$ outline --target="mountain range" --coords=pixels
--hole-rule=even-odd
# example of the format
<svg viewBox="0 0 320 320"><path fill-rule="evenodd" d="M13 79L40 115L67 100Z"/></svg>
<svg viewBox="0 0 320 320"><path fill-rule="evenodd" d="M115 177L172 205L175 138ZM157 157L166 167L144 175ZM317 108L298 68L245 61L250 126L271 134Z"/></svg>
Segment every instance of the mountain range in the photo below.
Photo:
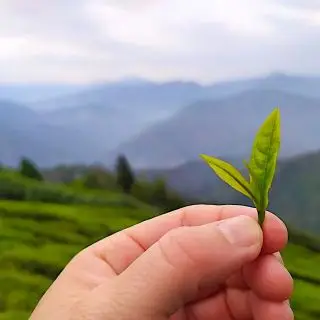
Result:
<svg viewBox="0 0 320 320"><path fill-rule="evenodd" d="M264 77L204 85L193 82L176 82L158 83L142 79L84 86L45 86L46 90L41 95L41 84L37 95L35 86L30 86L28 95L28 86L16 86L8 90L6 85L0 85L0 134L1 162L14 166L21 156L27 156L43 167L64 163L81 163L85 164L97 162L111 166L119 153L124 153L135 168L161 168L172 167L197 159L199 153L205 153L236 158L247 153L251 145L254 132L267 114L276 106L280 107L283 120L283 141L282 156L289 156L320 148L318 121L320 114L320 77L296 76L281 74L274 74Z"/></svg>
<svg viewBox="0 0 320 320"><path fill-rule="evenodd" d="M84 89L86 85L75 84L71 84L33 83L2 83L0 86L0 100L5 100L14 101L20 103L26 103L31 104L35 103L36 107L38 100L47 100L62 95L66 95L78 92Z"/></svg>
<svg viewBox="0 0 320 320"><path fill-rule="evenodd" d="M320 148L320 130L319 126L320 114L320 99L309 98L276 90L260 90L255 89L232 95L227 98L197 102L186 107L169 119L163 121L145 130L136 137L121 145L109 155L122 153L126 155L134 166L138 168L152 168L173 167L198 158L199 154L204 153L219 156L229 156L233 157L242 156L249 153L255 133L265 118L276 106L280 106L282 121L281 127L282 133L282 139L281 156L290 156Z"/></svg>

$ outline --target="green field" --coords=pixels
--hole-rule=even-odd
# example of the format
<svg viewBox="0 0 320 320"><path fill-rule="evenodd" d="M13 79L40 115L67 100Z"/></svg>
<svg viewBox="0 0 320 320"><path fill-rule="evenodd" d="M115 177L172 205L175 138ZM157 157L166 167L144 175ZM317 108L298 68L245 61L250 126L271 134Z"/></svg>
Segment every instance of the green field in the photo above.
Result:
<svg viewBox="0 0 320 320"><path fill-rule="evenodd" d="M83 248L95 241L121 229L134 224L151 216L152 211L148 208L115 206L100 208L95 208L83 205L70 205L48 204L33 202L0 201L0 281L1 285L0 294L0 319L26 319L32 309L41 295L48 287L52 281L71 258L75 254Z"/></svg>
<svg viewBox="0 0 320 320"><path fill-rule="evenodd" d="M36 181L22 176L13 170L0 170L0 320L14 320L27 319L39 299L72 257L82 249L94 242L113 233L152 217L164 210L146 203L154 203L154 196L160 193L153 193L152 185L142 185L136 190L140 200L132 196L113 189L94 190L84 187L81 180L68 186L61 183L53 183ZM294 231L290 235L291 242L283 252L284 260L295 280L295 291L291 302L298 320L311 320L320 319L320 275L319 271L320 257L320 241L316 238ZM166 196L161 191L161 205L166 206L181 203L179 199Z"/></svg>
<svg viewBox="0 0 320 320"><path fill-rule="evenodd" d="M148 206L126 206L95 207L83 205L74 205L52 204L36 202L19 202L2 200L0 206L0 320L10 320L27 319L39 298L74 254L93 242L123 228L127 227L152 216L153 212ZM318 270L320 262L320 253L295 244L290 244L284 252L284 260L295 278L295 291L292 302L298 320L320 319L320 274Z"/></svg>

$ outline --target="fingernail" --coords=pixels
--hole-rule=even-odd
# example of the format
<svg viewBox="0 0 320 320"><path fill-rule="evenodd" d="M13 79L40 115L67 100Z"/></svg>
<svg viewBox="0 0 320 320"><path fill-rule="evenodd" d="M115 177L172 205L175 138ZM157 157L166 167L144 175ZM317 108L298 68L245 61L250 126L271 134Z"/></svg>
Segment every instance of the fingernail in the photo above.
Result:
<svg viewBox="0 0 320 320"><path fill-rule="evenodd" d="M280 252L275 252L277 253L274 253L275 258L283 265L284 265L284 262L281 256Z"/></svg>
<svg viewBox="0 0 320 320"><path fill-rule="evenodd" d="M229 242L234 245L245 247L251 246L258 243L262 240L262 236L261 231L257 223L251 218L247 216L240 216L224 220L218 223L218 227L224 235Z"/></svg>
<svg viewBox="0 0 320 320"><path fill-rule="evenodd" d="M286 315L285 313L284 315L284 319L293 320L294 318L294 314L292 308L291 309L289 299L287 302L286 300L284 304L286 305L287 309Z"/></svg>

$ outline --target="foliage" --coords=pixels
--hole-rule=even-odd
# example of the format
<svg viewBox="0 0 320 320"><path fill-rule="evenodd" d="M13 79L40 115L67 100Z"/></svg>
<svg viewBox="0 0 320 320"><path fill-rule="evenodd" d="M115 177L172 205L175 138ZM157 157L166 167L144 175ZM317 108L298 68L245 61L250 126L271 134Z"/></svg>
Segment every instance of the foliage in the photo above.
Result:
<svg viewBox="0 0 320 320"><path fill-rule="evenodd" d="M134 173L133 172L128 161L125 156L121 155L120 155L117 160L116 167L116 175L117 183L122 189L125 193L130 193L132 187L135 181Z"/></svg>
<svg viewBox="0 0 320 320"><path fill-rule="evenodd" d="M188 202L180 197L178 194L172 191L167 188L165 183L163 179L158 179L153 182L145 181L141 179L135 183L132 189L132 195L138 199L142 201L151 205L156 206L160 208L164 211L171 211L186 205Z"/></svg>
<svg viewBox="0 0 320 320"><path fill-rule="evenodd" d="M20 162L19 168L19 172L24 176L35 180L42 181L43 179L42 175L34 163L30 160L26 158L22 158Z"/></svg>
<svg viewBox="0 0 320 320"><path fill-rule="evenodd" d="M167 190L165 181L162 179L157 179L154 183L153 193L152 193L154 201L157 203L162 204L160 203L165 203L168 197L168 190Z"/></svg>
<svg viewBox="0 0 320 320"><path fill-rule="evenodd" d="M109 172L102 168L96 167L97 168L93 168L89 169L82 179L83 181L83 185L85 188L94 189L100 189L115 190L119 190L115 177Z"/></svg>
<svg viewBox="0 0 320 320"><path fill-rule="evenodd" d="M257 209L260 226L262 225L265 217L265 210L267 209L269 202L268 196L275 172L278 154L280 146L280 113L277 107L267 118L259 130L255 138L252 149L252 153L249 162L245 164L249 172L249 183L237 169L230 164L222 160L204 155L201 156L215 172L218 176L236 190L240 192L247 197L252 200Z"/></svg>
<svg viewBox="0 0 320 320"><path fill-rule="evenodd" d="M52 168L47 168L42 170L42 173L46 181L57 182L65 183L66 184L70 183L76 179L85 175L91 168L90 166L82 165L59 165Z"/></svg>
<svg viewBox="0 0 320 320"><path fill-rule="evenodd" d="M320 278L318 268L320 261L320 250L312 250L308 249L302 245L294 244L289 244L287 248L282 252L284 261L294 279L294 293L291 299L291 305L294 311L296 320L315 320L319 319L320 313ZM309 241L312 241L319 249L320 245L320 239L311 238Z"/></svg>
<svg viewBox="0 0 320 320"><path fill-rule="evenodd" d="M89 190L82 188L74 188L70 186L65 186L61 184L57 184L45 182L39 182L29 178L21 177L17 172L6 170L2 170L0 173L0 199L4 199L24 201L37 201L50 203L73 204L88 204L96 206L125 207L133 207L140 205L138 201L130 196L115 192L103 190L99 191Z"/></svg>
<svg viewBox="0 0 320 320"><path fill-rule="evenodd" d="M190 203L190 202L181 198L178 194L167 188L165 181L162 179L157 179L152 182L145 180L135 178L135 182L131 189L131 195L141 201L150 205L158 207L163 211L168 211L176 209ZM117 184L115 175L103 168L99 167L91 167L86 169L80 177L67 184L69 186L74 190L78 190L80 192L86 192L91 189L96 191L99 190L106 193L115 192L120 193L121 189ZM62 175L55 168L55 174L63 179L64 176Z"/></svg>

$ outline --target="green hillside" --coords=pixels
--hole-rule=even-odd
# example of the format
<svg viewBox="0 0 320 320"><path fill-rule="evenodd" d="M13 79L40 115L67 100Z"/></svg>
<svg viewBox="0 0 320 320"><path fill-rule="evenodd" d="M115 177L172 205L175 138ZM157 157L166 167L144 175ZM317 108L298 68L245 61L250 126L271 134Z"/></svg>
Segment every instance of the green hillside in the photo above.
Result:
<svg viewBox="0 0 320 320"><path fill-rule="evenodd" d="M84 205L72 205L46 204L38 202L28 202L0 201L0 281L1 285L0 294L0 319L27 319L28 312L33 308L41 295L48 287L52 281L71 258L76 253L93 242L121 229L139 222L152 214L152 210L141 207L136 208L121 206L108 206L93 209ZM17 311L25 311L24 316L16 314Z"/></svg>
<svg viewBox="0 0 320 320"><path fill-rule="evenodd" d="M18 320L27 318L41 296L70 259L78 252L91 243L112 233L151 217L160 212L158 208L142 202L129 195L125 195L120 192L110 191L89 190L79 187L71 187L35 181L19 177L17 173L0 172L0 230L0 320ZM320 276L317 270L320 262L320 242L316 239L309 236L292 233L291 238L292 242L284 252L284 258L287 265L294 276L296 287L292 302L298 320L311 320L319 319L320 313ZM4 200L5 196L12 200Z"/></svg>
<svg viewBox="0 0 320 320"><path fill-rule="evenodd" d="M287 223L301 229L307 230L312 233L320 234L320 216L319 212L320 204L320 151L300 156L281 160L278 165L274 182L271 189L269 209L277 214ZM142 173L151 180L156 177L163 177L166 181L169 187L175 190L181 195L197 199L202 202L209 203L215 199L228 204L237 204L252 205L251 201L234 190L215 175L210 167L206 165L202 160L190 162L176 168L164 170L147 170ZM248 174L242 163L242 159L234 159L222 158L230 162L246 175Z"/></svg>
<svg viewBox="0 0 320 320"><path fill-rule="evenodd" d="M319 212L320 204L320 153L319 151L283 160L278 164L277 172L270 194L270 202L269 209L277 214L288 224L297 228L316 234L320 234L320 216ZM249 204L248 200L240 195L232 193L233 197L230 198L229 202L234 203Z"/></svg>
<svg viewBox="0 0 320 320"><path fill-rule="evenodd" d="M271 207L274 212L279 212L286 221L295 226L302 229L309 230L314 233L320 234L320 216L319 212L320 204L320 152L316 152L292 158L282 162L279 168L279 172L275 179L274 185L271 194Z"/></svg>

